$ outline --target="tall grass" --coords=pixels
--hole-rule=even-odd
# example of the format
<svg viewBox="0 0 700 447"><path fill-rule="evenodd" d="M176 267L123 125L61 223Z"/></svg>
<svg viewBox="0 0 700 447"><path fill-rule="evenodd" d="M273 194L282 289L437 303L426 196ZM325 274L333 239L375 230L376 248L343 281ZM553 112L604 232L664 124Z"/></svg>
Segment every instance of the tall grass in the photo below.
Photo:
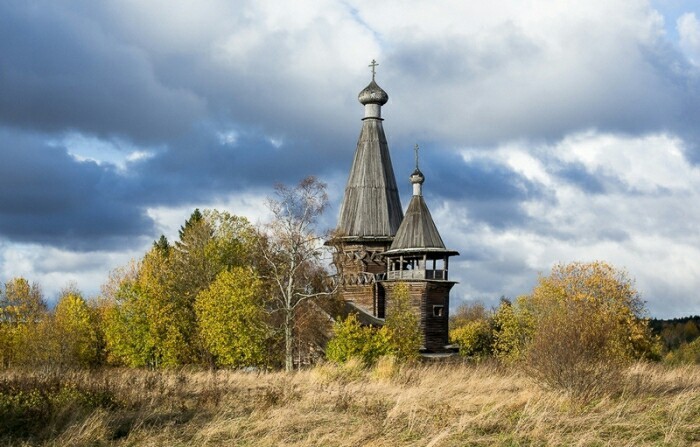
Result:
<svg viewBox="0 0 700 447"><path fill-rule="evenodd" d="M0 445L86 446L93 445L142 446L178 445L307 446L440 446L597 445L627 446L650 445L687 446L700 444L700 367L670 367L640 363L624 372L616 391L584 404L563 393L542 388L517 370L493 364L437 364L404 366L385 359L373 369L364 369L359 363L338 367L327 365L291 374L255 372L182 370L154 371L128 369L45 373L17 370L0 372Z"/></svg>

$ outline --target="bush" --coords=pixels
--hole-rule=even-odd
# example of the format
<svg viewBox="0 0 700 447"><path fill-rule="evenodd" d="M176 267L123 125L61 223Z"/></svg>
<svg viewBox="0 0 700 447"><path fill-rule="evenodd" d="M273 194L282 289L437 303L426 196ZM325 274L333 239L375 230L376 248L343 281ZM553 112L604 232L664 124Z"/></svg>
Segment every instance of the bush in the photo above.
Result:
<svg viewBox="0 0 700 447"><path fill-rule="evenodd" d="M696 338L695 340L689 343L683 343L678 348L667 353L664 359L664 361L670 364L700 364L700 338Z"/></svg>
<svg viewBox="0 0 700 447"><path fill-rule="evenodd" d="M514 304L504 298L496 311L493 318L493 334L492 349L494 356L503 361L512 362L522 360L532 337L535 327L535 321L528 297L519 297Z"/></svg>
<svg viewBox="0 0 700 447"><path fill-rule="evenodd" d="M459 345L459 352L462 356L471 357L485 357L491 354L491 350L493 338L491 324L486 320L475 320L465 323L459 327L450 331L450 341Z"/></svg>
<svg viewBox="0 0 700 447"><path fill-rule="evenodd" d="M637 359L653 356L656 345L646 322L642 317L645 307L627 274L603 262L577 263L555 266L549 277L541 277L531 296L524 299L534 318L535 328L525 356L528 369L534 377L552 387L565 390L576 397L586 399L604 392L612 391L611 387L617 384L624 366Z"/></svg>
<svg viewBox="0 0 700 447"><path fill-rule="evenodd" d="M359 359L366 365L373 365L381 356L389 354L391 350L390 341L387 329L384 328L378 329L371 327L362 327L355 314L350 314L346 319L336 322L334 326L334 336L328 343L326 349L326 356L328 360L338 363L343 363L353 358Z"/></svg>
<svg viewBox="0 0 700 447"><path fill-rule="evenodd" d="M616 329L613 321L600 317L600 312L589 301L553 303L551 309L539 321L539 326L529 347L526 358L528 369L532 376L551 387L564 390L576 397L585 400L591 397L611 390L611 386L619 382L627 357L620 355L619 342L614 335Z"/></svg>

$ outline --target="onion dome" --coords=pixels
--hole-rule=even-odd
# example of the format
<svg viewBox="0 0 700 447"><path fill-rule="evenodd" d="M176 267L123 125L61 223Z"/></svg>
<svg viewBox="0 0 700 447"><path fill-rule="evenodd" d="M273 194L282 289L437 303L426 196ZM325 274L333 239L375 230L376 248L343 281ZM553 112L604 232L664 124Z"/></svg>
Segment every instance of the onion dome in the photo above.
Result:
<svg viewBox="0 0 700 447"><path fill-rule="evenodd" d="M388 101L388 95L373 79L367 87L366 87L359 93L358 98L359 102L364 105L371 104L385 105Z"/></svg>
<svg viewBox="0 0 700 447"><path fill-rule="evenodd" d="M421 171L417 168L413 171L413 172L409 178L410 182L413 184L423 184L425 180L425 178Z"/></svg>

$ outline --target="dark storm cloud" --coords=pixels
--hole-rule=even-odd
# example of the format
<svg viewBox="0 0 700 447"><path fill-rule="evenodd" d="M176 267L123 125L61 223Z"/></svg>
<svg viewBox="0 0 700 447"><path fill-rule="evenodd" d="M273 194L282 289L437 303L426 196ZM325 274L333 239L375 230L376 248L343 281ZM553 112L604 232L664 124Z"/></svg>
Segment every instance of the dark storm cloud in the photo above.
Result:
<svg viewBox="0 0 700 447"><path fill-rule="evenodd" d="M41 2L9 1L0 3L0 120L3 124L43 131L60 131L68 129L99 135L121 135L130 139L152 141L176 134L189 127L191 121L203 113L203 101L190 93L181 89L164 85L157 79L147 54L138 49L113 40L104 31L105 27L80 14L79 5L73 10L61 6L61 2Z"/></svg>
<svg viewBox="0 0 700 447"><path fill-rule="evenodd" d="M425 196L452 201L467 208L471 220L482 222L496 228L503 228L515 226L526 226L531 219L522 209L522 204L526 201L534 199L546 200L548 193L541 185L532 182L507 166L490 159L476 157L465 161L459 154L442 150L426 150L425 161L420 167L426 175Z"/></svg>
<svg viewBox="0 0 700 447"><path fill-rule="evenodd" d="M126 194L125 180L110 167L99 166L92 162L79 162L69 156L63 147L48 147L40 138L0 128L0 148L3 158L0 168L0 234L11 241L34 242L77 250L88 250L100 248L122 248L142 244L136 238L153 232L153 224L138 205L138 199Z"/></svg>
<svg viewBox="0 0 700 447"><path fill-rule="evenodd" d="M307 175L326 176L338 170L344 171L349 168L354 150L354 143L343 149L342 157L335 154L331 142L323 140L283 142L278 148L267 138L254 133L241 133L233 143L222 143L213 129L204 131L192 132L185 137L172 143L168 150L159 152L153 157L133 165L131 171L138 179L130 186L139 197L139 203L153 206L165 203L172 205L183 203L218 199L246 189L271 189L275 183L294 184Z"/></svg>

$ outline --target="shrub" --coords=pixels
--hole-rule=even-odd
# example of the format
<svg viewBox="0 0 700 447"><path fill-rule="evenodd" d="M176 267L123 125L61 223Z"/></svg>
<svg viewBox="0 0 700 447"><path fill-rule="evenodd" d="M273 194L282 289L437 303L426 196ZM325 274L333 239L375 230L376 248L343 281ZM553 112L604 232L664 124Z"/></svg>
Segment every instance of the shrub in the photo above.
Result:
<svg viewBox="0 0 700 447"><path fill-rule="evenodd" d="M326 349L326 356L328 360L338 363L342 363L346 362L352 358L360 359L365 365L371 365L380 357L390 353L391 349L389 335L386 328L377 329L372 327L363 327L360 323L355 314L350 314L346 319L336 322L334 326L334 336L328 343Z"/></svg>
<svg viewBox="0 0 700 447"><path fill-rule="evenodd" d="M678 348L667 353L664 359L665 362L672 364L700 364L700 338L696 338L695 340L689 343L683 343Z"/></svg>
<svg viewBox="0 0 700 447"><path fill-rule="evenodd" d="M504 298L496 311L493 318L493 339L491 348L495 357L503 361L510 362L518 361L522 359L531 340L535 327L535 321L529 301L527 297L519 297L514 304Z"/></svg>
<svg viewBox="0 0 700 447"><path fill-rule="evenodd" d="M459 351L462 356L473 357L485 357L491 354L491 350L493 337L491 325L488 320L475 320L466 323L459 327L450 331L450 338L452 342L459 345Z"/></svg>
<svg viewBox="0 0 700 447"><path fill-rule="evenodd" d="M651 333L642 317L645 307L627 274L603 262L577 263L555 266L549 277L541 277L531 296L525 298L524 307L529 307L535 321L535 329L526 350L526 362L529 370L534 377L550 386L565 390L577 397L587 399L602 392L609 392L621 374L622 367L634 360L652 355L655 344Z"/></svg>
<svg viewBox="0 0 700 447"><path fill-rule="evenodd" d="M420 349L422 344L422 337L417 316L413 311L410 304L409 287L407 283L401 283L396 286L393 298L388 304L389 307L384 328L387 332L389 337L390 351L399 361L410 361L418 358Z"/></svg>

